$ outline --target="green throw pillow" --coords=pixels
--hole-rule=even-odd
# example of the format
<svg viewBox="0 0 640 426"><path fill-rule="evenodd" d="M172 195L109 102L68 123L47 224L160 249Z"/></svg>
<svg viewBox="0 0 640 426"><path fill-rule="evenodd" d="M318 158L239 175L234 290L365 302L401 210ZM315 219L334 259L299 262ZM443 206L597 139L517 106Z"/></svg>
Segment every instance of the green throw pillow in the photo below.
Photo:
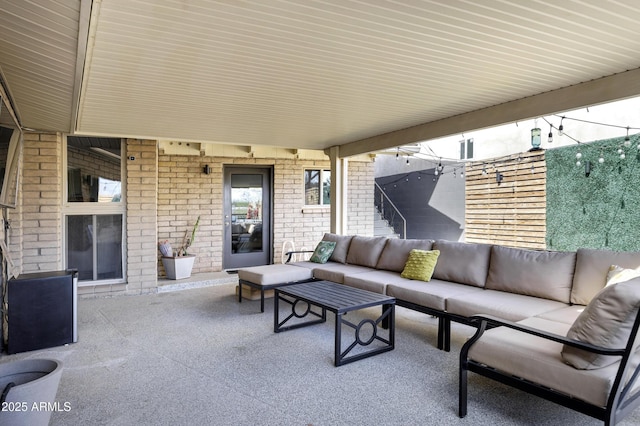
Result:
<svg viewBox="0 0 640 426"><path fill-rule="evenodd" d="M433 250L429 251L416 249L411 249L408 259L401 274L402 278L425 281L430 281L440 252L439 250Z"/></svg>
<svg viewBox="0 0 640 426"><path fill-rule="evenodd" d="M323 241L319 242L312 255L310 259L311 262L320 263L326 263L331 256L336 246L336 242L330 241Z"/></svg>

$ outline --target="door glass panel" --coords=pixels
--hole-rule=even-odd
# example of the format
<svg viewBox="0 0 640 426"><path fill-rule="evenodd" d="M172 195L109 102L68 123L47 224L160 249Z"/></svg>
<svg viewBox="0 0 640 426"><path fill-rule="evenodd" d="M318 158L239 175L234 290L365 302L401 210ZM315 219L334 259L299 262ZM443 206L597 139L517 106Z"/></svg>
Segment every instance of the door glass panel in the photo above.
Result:
<svg viewBox="0 0 640 426"><path fill-rule="evenodd" d="M231 177L231 222L232 244L232 254L240 253L259 252L263 251L263 238L262 234L263 226L263 175L233 174Z"/></svg>

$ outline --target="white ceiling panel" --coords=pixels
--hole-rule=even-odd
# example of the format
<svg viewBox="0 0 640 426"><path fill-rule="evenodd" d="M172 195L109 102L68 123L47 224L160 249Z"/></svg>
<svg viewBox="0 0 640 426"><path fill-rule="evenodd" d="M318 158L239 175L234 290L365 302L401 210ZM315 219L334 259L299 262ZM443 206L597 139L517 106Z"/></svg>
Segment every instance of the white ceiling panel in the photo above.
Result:
<svg viewBox="0 0 640 426"><path fill-rule="evenodd" d="M640 68L640 38L636 37L640 6L636 0L522 0L512 1L412 0L408 1L286 0L237 1L173 0L93 0L86 52L75 79L77 46L87 39L87 32L81 30L80 1L60 0L44 8L33 2L8 0L11 7L0 13L1 63L25 127L64 130L72 123L77 134L322 149L347 143L365 150L357 141L478 112L490 118L469 122L493 124L515 116L492 108L550 93L567 88ZM598 92L589 97L576 97L574 108L584 99L601 103L613 96L628 96L623 90L606 90L615 80L607 79L589 89ZM628 97L640 94L640 87L629 87ZM547 95L544 109L554 108ZM567 100L558 98L558 105L567 105ZM390 138L388 143L408 143Z"/></svg>

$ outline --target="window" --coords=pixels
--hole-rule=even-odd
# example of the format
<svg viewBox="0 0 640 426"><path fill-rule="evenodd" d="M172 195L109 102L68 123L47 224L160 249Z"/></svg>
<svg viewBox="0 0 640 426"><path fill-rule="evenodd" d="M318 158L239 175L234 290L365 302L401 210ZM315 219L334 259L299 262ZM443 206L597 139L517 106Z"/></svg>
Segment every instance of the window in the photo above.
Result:
<svg viewBox="0 0 640 426"><path fill-rule="evenodd" d="M331 173L329 170L308 169L310 170L305 170L305 205L330 205Z"/></svg>
<svg viewBox="0 0 640 426"><path fill-rule="evenodd" d="M473 157L473 145L474 141L473 138L471 138L464 140L464 139L460 141L460 159L463 160L468 159L472 159Z"/></svg>
<svg viewBox="0 0 640 426"><path fill-rule="evenodd" d="M79 273L79 281L89 281L110 283L124 281L124 217L125 207L122 197L122 160L120 139L80 137L68 136L65 153L67 176L64 210L65 244L65 267L77 269Z"/></svg>
<svg viewBox="0 0 640 426"><path fill-rule="evenodd" d="M78 269L78 281L91 281L115 279L123 279L122 262L122 237L123 219L121 214L113 215L66 215L67 238L66 245L67 263L68 267Z"/></svg>

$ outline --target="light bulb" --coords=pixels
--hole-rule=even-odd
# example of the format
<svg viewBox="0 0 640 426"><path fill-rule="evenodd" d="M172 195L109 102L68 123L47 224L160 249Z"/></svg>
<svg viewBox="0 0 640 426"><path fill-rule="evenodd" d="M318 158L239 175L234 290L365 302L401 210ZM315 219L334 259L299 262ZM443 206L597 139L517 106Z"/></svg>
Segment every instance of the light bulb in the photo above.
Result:
<svg viewBox="0 0 640 426"><path fill-rule="evenodd" d="M576 159L578 159L578 160L582 158L582 154L581 152L577 152L576 155Z"/></svg>
<svg viewBox="0 0 640 426"><path fill-rule="evenodd" d="M548 135L548 143L552 143L553 141L553 135L551 131L550 131Z"/></svg>
<svg viewBox="0 0 640 426"><path fill-rule="evenodd" d="M581 166L581 161L579 160L577 161L576 162L576 166L579 166L577 167Z"/></svg>
<svg viewBox="0 0 640 426"><path fill-rule="evenodd" d="M601 164L603 164L605 160L604 159L602 156L600 158L599 156L598 162Z"/></svg>
<svg viewBox="0 0 640 426"><path fill-rule="evenodd" d="M625 153L624 152L620 154L620 159L625 159L626 157Z"/></svg>

